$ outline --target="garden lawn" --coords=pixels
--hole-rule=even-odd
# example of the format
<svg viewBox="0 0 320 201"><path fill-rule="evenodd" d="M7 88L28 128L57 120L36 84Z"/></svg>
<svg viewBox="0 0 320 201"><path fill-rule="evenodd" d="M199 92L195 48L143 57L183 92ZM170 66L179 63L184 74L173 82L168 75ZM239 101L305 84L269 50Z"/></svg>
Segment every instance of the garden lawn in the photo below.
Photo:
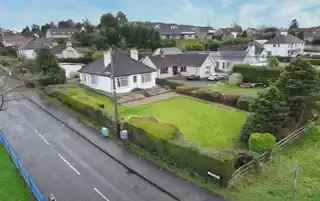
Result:
<svg viewBox="0 0 320 201"><path fill-rule="evenodd" d="M0 144L0 200L3 201L32 201L34 200L32 194L29 192L27 187L22 178L19 174L14 165L10 159L5 149Z"/></svg>
<svg viewBox="0 0 320 201"><path fill-rule="evenodd" d="M229 95L244 95L255 96L259 93L258 92L265 90L262 88L242 88L238 86L221 83L216 83L218 84L209 85L209 90L210 90L224 94Z"/></svg>
<svg viewBox="0 0 320 201"><path fill-rule="evenodd" d="M241 128L245 121L248 113L229 107L210 103L193 98L181 96L158 102L130 108L122 108L122 115L126 117L132 116L153 116L164 122L171 123L177 126L183 134L186 140L191 143L204 148L218 150L228 150L240 147L239 137Z"/></svg>
<svg viewBox="0 0 320 201"><path fill-rule="evenodd" d="M298 163L299 166L299 171L297 179L297 201L320 201L320 126L319 126L311 132L307 132L307 135L299 143L291 145L288 149L273 156L273 162L265 167L265 171L259 175L253 174L248 177L247 181L240 185L235 189L230 190L226 189L221 192L219 192L231 201L293 201L293 193L294 171Z"/></svg>

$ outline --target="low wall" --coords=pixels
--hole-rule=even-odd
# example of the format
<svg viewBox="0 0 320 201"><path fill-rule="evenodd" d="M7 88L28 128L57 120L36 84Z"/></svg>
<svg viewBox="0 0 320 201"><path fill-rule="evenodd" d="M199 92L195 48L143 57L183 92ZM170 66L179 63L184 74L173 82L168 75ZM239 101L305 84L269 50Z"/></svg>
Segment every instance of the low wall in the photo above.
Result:
<svg viewBox="0 0 320 201"><path fill-rule="evenodd" d="M2 144L4 146L15 165L18 170L20 174L23 178L28 187L33 194L37 201L48 201L46 197L44 195L39 189L37 185L34 181L30 174L28 172L23 165L20 158L7 139L4 135L4 134L0 132L0 144Z"/></svg>

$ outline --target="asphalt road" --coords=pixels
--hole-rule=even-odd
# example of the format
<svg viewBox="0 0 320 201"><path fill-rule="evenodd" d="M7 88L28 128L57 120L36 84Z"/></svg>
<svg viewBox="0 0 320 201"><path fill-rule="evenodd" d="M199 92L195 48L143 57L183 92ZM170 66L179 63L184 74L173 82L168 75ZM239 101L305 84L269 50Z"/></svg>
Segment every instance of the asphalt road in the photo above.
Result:
<svg viewBox="0 0 320 201"><path fill-rule="evenodd" d="M10 100L7 110L0 113L0 128L2 128L14 148L19 154L23 163L31 174L39 186L41 191L47 196L52 193L56 196L57 201L170 201L174 199L167 194L136 175L129 172L121 165L87 142L73 133L73 132L26 100Z"/></svg>

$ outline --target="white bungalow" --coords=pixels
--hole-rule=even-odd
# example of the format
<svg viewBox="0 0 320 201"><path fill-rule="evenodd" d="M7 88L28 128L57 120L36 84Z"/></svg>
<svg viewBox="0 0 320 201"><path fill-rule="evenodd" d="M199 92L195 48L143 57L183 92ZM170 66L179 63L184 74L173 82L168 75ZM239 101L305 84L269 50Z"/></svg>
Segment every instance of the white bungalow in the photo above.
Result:
<svg viewBox="0 0 320 201"><path fill-rule="evenodd" d="M147 89L152 88L156 86L156 80L157 74L156 70L138 61L138 54L136 50L131 50L131 57L128 55L119 51L115 51L111 53L111 51L106 52L103 58L92 63L84 67L80 71L80 77L81 83L91 88L101 90L109 93L113 92L112 70L111 65L111 58L114 65L114 74L116 86L116 93L127 93L135 89Z"/></svg>

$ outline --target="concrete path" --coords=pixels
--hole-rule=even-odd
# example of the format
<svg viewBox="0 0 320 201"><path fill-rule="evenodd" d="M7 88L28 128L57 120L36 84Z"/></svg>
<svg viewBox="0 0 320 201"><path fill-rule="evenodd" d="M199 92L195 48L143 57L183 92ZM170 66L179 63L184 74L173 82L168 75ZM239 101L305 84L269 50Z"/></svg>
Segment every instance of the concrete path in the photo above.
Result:
<svg viewBox="0 0 320 201"><path fill-rule="evenodd" d="M129 106L129 107L142 105L146 104L160 101L168 99L174 97L180 96L179 94L172 92L168 92L170 93L166 93L150 97L142 99L143 100L131 101L133 102L124 103L125 106Z"/></svg>

